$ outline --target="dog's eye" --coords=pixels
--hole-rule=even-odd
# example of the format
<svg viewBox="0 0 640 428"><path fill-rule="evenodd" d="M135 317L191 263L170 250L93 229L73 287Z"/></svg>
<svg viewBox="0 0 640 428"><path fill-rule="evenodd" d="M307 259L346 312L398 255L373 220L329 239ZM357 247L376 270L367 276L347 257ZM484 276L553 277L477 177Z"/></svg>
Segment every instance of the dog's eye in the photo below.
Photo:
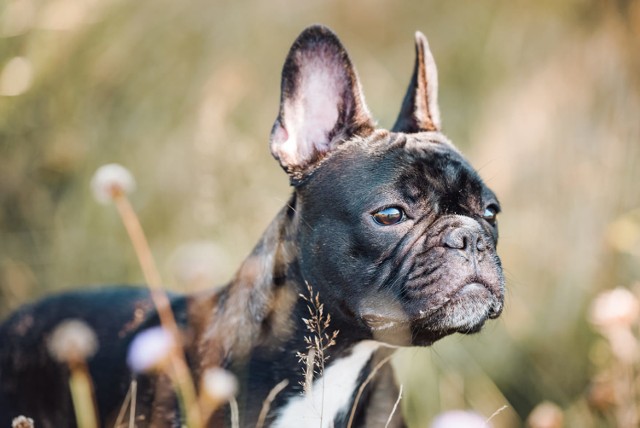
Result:
<svg viewBox="0 0 640 428"><path fill-rule="evenodd" d="M484 211L483 216L484 220L485 220L492 225L496 225L495 224L499 210L494 204L487 206Z"/></svg>
<svg viewBox="0 0 640 428"><path fill-rule="evenodd" d="M405 219L405 213L401 208L397 207L389 207L380 210L372 214L374 221L380 225L386 226L393 225L399 223Z"/></svg>

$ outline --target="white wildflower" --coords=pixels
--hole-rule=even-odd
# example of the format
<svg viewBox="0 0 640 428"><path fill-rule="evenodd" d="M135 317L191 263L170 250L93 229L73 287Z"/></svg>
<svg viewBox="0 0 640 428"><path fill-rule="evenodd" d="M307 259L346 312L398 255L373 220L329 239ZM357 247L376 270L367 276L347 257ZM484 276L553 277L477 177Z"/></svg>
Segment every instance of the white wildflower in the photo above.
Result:
<svg viewBox="0 0 640 428"><path fill-rule="evenodd" d="M547 401L545 401L536 406L527 419L528 426L532 428L562 428L564 425L564 418L562 410L555 404Z"/></svg>
<svg viewBox="0 0 640 428"><path fill-rule="evenodd" d="M208 399L214 402L226 402L233 398L237 392L238 388L238 383L236 377L228 371L221 368L215 367L206 370L202 377L202 391Z"/></svg>
<svg viewBox="0 0 640 428"><path fill-rule="evenodd" d="M637 297L627 289L622 287L617 287L615 289L601 293L594 300L591 306L589 317L590 322L595 326L601 329L606 329L620 327L629 327L638 320L640 313L640 304Z"/></svg>
<svg viewBox="0 0 640 428"><path fill-rule="evenodd" d="M12 420L12 428L34 428L34 420L30 418L23 416L18 416Z"/></svg>
<svg viewBox="0 0 640 428"><path fill-rule="evenodd" d="M95 332L83 321L75 319L70 319L62 322L55 328L48 340L48 348L49 352L53 358L60 362L69 363L75 363L85 361L96 353L98 346L98 341Z"/></svg>
<svg viewBox="0 0 640 428"><path fill-rule="evenodd" d="M33 67L30 61L24 57L14 57L5 65L0 74L0 95L5 96L17 96L22 94L30 88L33 80Z"/></svg>
<svg viewBox="0 0 640 428"><path fill-rule="evenodd" d="M135 189L135 180L132 174L124 167L118 164L113 163L102 166L96 170L91 181L91 186L94 196L98 202L105 204L110 203L117 195L129 193Z"/></svg>
<svg viewBox="0 0 640 428"><path fill-rule="evenodd" d="M475 412L459 410L454 410L442 413L439 415L432 421L431 428L487 428L490 426L483 416Z"/></svg>
<svg viewBox="0 0 640 428"><path fill-rule="evenodd" d="M140 373L160 369L166 365L176 348L176 344L172 335L162 327L153 327L137 334L130 345L128 352L127 361L128 366L135 372Z"/></svg>

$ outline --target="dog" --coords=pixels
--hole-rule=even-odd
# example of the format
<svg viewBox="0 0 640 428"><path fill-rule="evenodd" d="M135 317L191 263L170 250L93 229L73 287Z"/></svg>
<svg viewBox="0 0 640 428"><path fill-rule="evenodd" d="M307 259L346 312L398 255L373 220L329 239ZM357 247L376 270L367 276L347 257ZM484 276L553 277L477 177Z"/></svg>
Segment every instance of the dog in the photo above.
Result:
<svg viewBox="0 0 640 428"><path fill-rule="evenodd" d="M499 201L469 163L441 131L436 67L425 36L415 33L415 68L397 120L391 131L377 128L366 106L355 69L338 37L323 25L307 27L294 42L283 65L279 113L270 136L270 151L289 177L294 192L230 282L220 292L168 296L183 337L188 364L196 383L209 367L222 367L236 374L240 386L237 397L240 426L254 427L269 393L283 380L289 381L269 404L265 427L366 427L383 426L391 416L390 426L405 426L401 414L391 412L398 393L386 357L398 346L428 346L451 333L477 333L488 320L500 316L504 300L504 279L497 251ZM20 414L34 419L36 428L76 426L68 384L68 369L50 358L45 344L54 327L64 319L81 319L94 330L100 347L89 363L101 425L113 426L133 377L138 381L135 416L138 425L180 426L183 417L172 388L161 375L132 374L125 361L129 344L138 333L160 323L146 289L113 285L99 290L63 293L17 310L0 328L0 426L6 426ZM309 356L309 312L320 309L324 332L321 369L305 373L304 355ZM222 407L208 421L207 426L229 425L229 409Z"/></svg>

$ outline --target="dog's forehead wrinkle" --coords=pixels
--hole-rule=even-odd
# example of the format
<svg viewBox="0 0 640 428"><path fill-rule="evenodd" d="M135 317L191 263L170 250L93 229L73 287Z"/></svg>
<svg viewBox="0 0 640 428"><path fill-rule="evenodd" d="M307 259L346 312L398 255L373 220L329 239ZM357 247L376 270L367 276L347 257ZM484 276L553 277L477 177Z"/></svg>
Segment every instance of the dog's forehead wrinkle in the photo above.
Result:
<svg viewBox="0 0 640 428"><path fill-rule="evenodd" d="M477 174L468 164L465 159L454 152L448 151L437 151L419 154L408 169L403 173L401 181L406 194L413 199L417 197L426 198L433 209L442 213L455 212L467 212L472 213L477 211L485 198L485 186Z"/></svg>
<svg viewBox="0 0 640 428"><path fill-rule="evenodd" d="M456 148L437 132L424 132L429 138L417 139L413 135L389 132L383 129L377 129L368 137L356 136L339 144L322 159L307 178L311 179L329 167L329 172L338 176L330 179L346 179L350 171L357 174L366 166L361 161L367 158L367 164L370 169L370 173L388 177L398 176L404 172L409 176L418 177L427 174L431 176L438 172L444 170L449 162L458 165L468 165ZM396 188L400 183L389 184L389 188ZM412 180L402 180L408 183Z"/></svg>

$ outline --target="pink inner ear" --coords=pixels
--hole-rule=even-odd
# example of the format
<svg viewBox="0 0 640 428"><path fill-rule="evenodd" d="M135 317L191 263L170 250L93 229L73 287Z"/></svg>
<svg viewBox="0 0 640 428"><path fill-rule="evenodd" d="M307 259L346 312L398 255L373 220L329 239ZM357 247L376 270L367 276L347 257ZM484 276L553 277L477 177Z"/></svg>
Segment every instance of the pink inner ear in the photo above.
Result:
<svg viewBox="0 0 640 428"><path fill-rule="evenodd" d="M295 96L285 102L283 111L285 134L277 135L279 156L280 160L291 166L305 164L318 154L323 154L330 150L331 142L329 138L329 134L336 124L339 118L339 108L344 102L343 97L348 83L343 69L335 63L335 53L314 51L299 54L304 57L297 59L300 65L298 86L296 87Z"/></svg>

